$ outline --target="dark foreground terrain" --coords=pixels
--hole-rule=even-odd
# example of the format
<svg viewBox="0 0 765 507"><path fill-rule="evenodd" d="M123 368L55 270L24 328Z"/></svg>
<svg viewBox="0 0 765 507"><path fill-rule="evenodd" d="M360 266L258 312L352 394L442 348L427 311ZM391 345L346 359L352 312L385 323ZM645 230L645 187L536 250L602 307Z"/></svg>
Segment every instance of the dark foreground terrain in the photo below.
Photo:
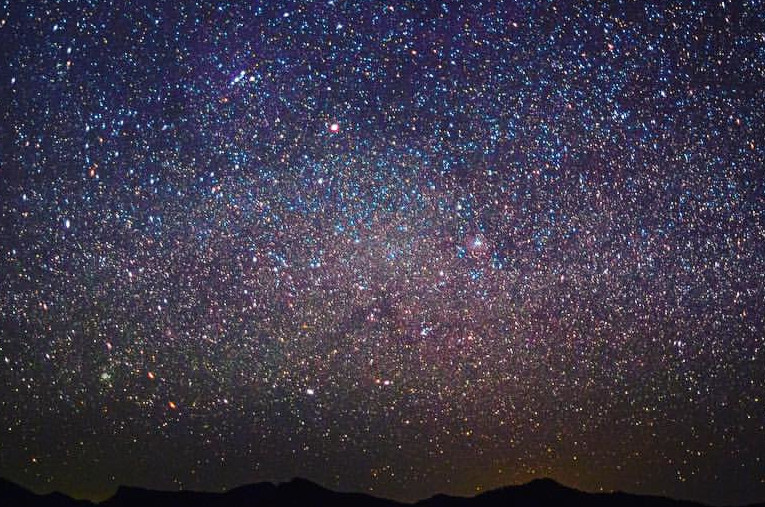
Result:
<svg viewBox="0 0 765 507"><path fill-rule="evenodd" d="M412 505L378 498L363 494L335 492L303 479L295 479L283 484L261 483L239 487L224 493L194 492L166 492L121 486L112 498L98 504L75 500L59 493L37 495L13 483L0 479L0 505L10 507L90 507L96 505L103 507L153 506L174 507L242 507L246 506L269 507L285 506L316 507L322 506L343 507L408 507ZM550 479L540 479L521 486L510 486L494 490L469 498L440 495L417 502L414 507L543 507L554 506L621 507L698 507L702 504L659 497L634 495L623 493L586 493L563 486ZM764 502L750 507L765 507Z"/></svg>

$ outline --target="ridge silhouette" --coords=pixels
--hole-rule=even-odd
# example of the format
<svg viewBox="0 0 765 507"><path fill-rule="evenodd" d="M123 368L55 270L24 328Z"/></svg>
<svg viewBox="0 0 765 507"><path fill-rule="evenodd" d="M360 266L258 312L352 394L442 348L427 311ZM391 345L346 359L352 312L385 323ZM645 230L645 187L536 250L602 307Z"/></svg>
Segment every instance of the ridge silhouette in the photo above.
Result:
<svg viewBox="0 0 765 507"><path fill-rule="evenodd" d="M414 503L405 503L384 499L361 493L339 492L333 491L306 479L295 478L287 482L276 484L265 482L240 486L225 492L161 491L121 485L112 497L99 503L73 499L60 493L38 495L10 481L0 478L0 505L12 507L182 507L371 507L553 507L557 506L578 507L703 507L702 503L670 499L665 497L629 494L621 492L607 493L589 493L570 488L550 479L536 479L518 486L507 486L485 492L472 497L462 497L439 494ZM765 503L758 503L747 507L765 507Z"/></svg>

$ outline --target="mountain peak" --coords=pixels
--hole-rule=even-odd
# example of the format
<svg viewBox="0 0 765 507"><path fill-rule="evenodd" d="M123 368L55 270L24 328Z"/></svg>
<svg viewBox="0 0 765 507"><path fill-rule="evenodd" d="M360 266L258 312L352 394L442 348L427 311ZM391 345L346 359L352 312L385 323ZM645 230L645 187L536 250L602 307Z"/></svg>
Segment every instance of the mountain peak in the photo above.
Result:
<svg viewBox="0 0 765 507"><path fill-rule="evenodd" d="M308 479L303 478L299 477L294 477L286 482L278 484L277 488L287 488L293 490L312 491L330 491L322 486Z"/></svg>
<svg viewBox="0 0 765 507"><path fill-rule="evenodd" d="M296 485L305 486L322 487L314 482L308 479L301 477L293 477L288 481L284 484L289 484Z"/></svg>
<svg viewBox="0 0 765 507"><path fill-rule="evenodd" d="M528 482L525 486L531 486L535 487L551 489L555 488L560 489L570 489L553 479L548 477L542 478L536 478Z"/></svg>

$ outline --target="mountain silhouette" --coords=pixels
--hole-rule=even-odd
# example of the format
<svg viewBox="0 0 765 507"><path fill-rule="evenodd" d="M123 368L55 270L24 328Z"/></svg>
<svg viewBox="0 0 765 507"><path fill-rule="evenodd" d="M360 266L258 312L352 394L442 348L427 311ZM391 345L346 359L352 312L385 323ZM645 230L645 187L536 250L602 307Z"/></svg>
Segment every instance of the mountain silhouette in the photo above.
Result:
<svg viewBox="0 0 765 507"><path fill-rule="evenodd" d="M288 482L277 484L259 483L238 487L223 493L183 491L159 491L133 487L120 487L112 497L98 504L72 499L60 493L38 495L9 481L0 479L0 505L16 507L132 507L320 507L328 506L335 507L554 507L558 506L575 507L702 507L703 504L654 496L636 495L619 492L613 493L587 493L564 486L551 479L538 479L519 486L509 486L485 492L473 497L460 497L440 494L413 504L409 504L383 499L360 493L335 492L305 479L296 478ZM749 507L765 507L764 502Z"/></svg>
<svg viewBox="0 0 765 507"><path fill-rule="evenodd" d="M57 492L44 495L38 495L24 488L4 479L0 478L0 505L11 507L93 507L93 503L86 501L80 501L76 500Z"/></svg>

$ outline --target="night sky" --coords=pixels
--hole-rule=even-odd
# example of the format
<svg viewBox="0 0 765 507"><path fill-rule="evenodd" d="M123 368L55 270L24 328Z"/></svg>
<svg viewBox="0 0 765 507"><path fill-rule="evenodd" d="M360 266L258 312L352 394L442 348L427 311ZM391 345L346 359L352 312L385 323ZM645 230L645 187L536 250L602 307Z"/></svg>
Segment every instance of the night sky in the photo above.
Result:
<svg viewBox="0 0 765 507"><path fill-rule="evenodd" d="M219 490L247 483L303 476L329 487L412 501L439 492L465 494L545 476L585 490L624 490L720 503L765 501L765 6L762 1L594 2L277 1L271 2L0 0L0 475L32 488L103 500L121 483L153 488Z"/></svg>

